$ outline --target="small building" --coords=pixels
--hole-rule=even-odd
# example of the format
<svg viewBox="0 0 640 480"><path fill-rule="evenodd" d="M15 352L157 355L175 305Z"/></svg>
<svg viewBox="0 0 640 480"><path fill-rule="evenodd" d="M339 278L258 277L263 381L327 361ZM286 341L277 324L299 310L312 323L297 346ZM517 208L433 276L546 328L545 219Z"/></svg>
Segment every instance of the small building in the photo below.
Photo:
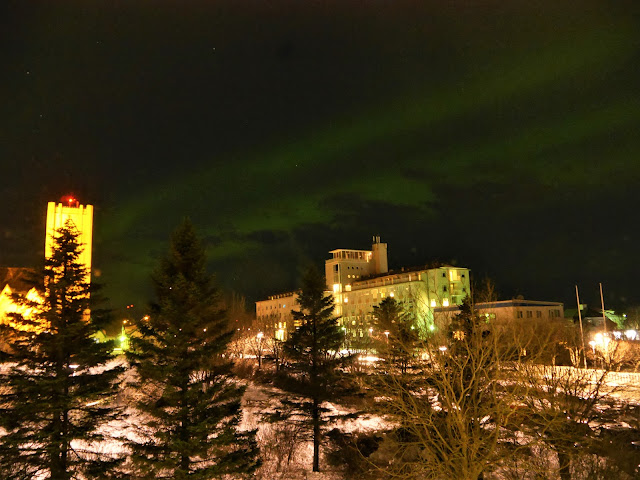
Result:
<svg viewBox="0 0 640 480"><path fill-rule="evenodd" d="M538 301L521 299L512 299L497 301L476 303L474 306L476 313L487 318L491 323L504 324L515 321L519 321L523 322L536 320L551 320L564 318L564 308L563 303L557 302ZM460 312L459 307L451 307L447 308L438 308L435 310L436 316L443 319L443 321Z"/></svg>
<svg viewBox="0 0 640 480"><path fill-rule="evenodd" d="M289 292L270 296L265 300L256 302L256 316L257 324L261 330L269 331L276 339L284 341L287 337L287 333L293 330L296 326L292 314L292 310L299 310L297 300L298 296L298 292Z"/></svg>
<svg viewBox="0 0 640 480"><path fill-rule="evenodd" d="M33 308L17 304L13 298L13 294L19 294L25 297L29 301L37 303L43 303L42 292L25 280L35 273L33 269L17 267L0 267L0 324L10 325L14 327L19 327L10 316L15 313L22 315L28 319L32 313ZM4 342L0 339L0 345Z"/></svg>

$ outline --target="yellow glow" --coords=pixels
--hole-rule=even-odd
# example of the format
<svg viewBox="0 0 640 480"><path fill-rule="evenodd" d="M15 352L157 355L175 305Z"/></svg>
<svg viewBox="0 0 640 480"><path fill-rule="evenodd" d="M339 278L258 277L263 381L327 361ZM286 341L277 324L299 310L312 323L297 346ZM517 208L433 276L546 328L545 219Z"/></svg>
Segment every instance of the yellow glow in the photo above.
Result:
<svg viewBox="0 0 640 480"><path fill-rule="evenodd" d="M334 283L336 284L333 284L333 292L336 293L340 292L340 287L342 286L338 283Z"/></svg>
<svg viewBox="0 0 640 480"><path fill-rule="evenodd" d="M49 328L49 324L42 320L37 326L29 325L25 325L10 318L8 314L14 313L21 315L24 319L34 321L33 315L40 312L37 307L29 307L14 303L12 296L13 292L9 285L6 285L0 293L0 323L4 323L17 330L36 333L41 332ZM31 288L27 293L25 297L29 302L33 302L37 304L42 304L44 300L35 288Z"/></svg>
<svg viewBox="0 0 640 480"><path fill-rule="evenodd" d="M430 305L432 307L436 307L436 300L431 300Z"/></svg>
<svg viewBox="0 0 640 480"><path fill-rule="evenodd" d="M444 307L448 307L449 305L449 300L447 299L443 299L442 304Z"/></svg>
<svg viewBox="0 0 640 480"><path fill-rule="evenodd" d="M393 293L395 292L391 292L390 291L389 296L393 298L395 294Z"/></svg>
<svg viewBox="0 0 640 480"><path fill-rule="evenodd" d="M68 219L70 220L79 233L78 240L82 247L82 252L77 260L87 269L88 277L87 281L90 281L92 249L93 209L93 205L77 205L76 199L70 198L68 204L49 202L47 209L47 215L45 237L45 258L49 258L53 252L54 236L56 231L64 226Z"/></svg>

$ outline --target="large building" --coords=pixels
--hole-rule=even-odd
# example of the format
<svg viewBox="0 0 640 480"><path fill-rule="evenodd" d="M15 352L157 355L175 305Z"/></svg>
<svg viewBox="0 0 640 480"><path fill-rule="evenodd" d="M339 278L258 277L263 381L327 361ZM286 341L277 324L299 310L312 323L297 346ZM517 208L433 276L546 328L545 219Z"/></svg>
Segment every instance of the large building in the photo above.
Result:
<svg viewBox="0 0 640 480"><path fill-rule="evenodd" d="M77 199L72 196L67 196L62 199L61 203L49 202L47 208L47 213L45 237L45 259L50 257L53 249L54 237L56 231L65 225L66 221L70 221L79 233L78 240L82 247L82 252L79 258L79 262L84 265L89 275L88 281L90 281L92 252L93 210L93 205L80 205Z"/></svg>
<svg viewBox="0 0 640 480"><path fill-rule="evenodd" d="M45 258L49 258L52 253L55 232L69 220L78 231L79 235L78 239L82 246L82 252L78 260L86 267L88 274L87 281L90 281L92 248L93 205L82 205L72 196L62 198L62 203L48 202L45 234ZM25 283L24 279L33 270L24 268L6 268L0 268L0 322L10 323L10 313L19 313L28 317L31 311L14 303L12 295L18 293L25 295L28 300L42 302L41 292Z"/></svg>
<svg viewBox="0 0 640 480"><path fill-rule="evenodd" d="M469 269L447 266L402 269L398 271L388 271L387 244L381 243L379 237L374 237L371 250L336 249L330 252L332 257L325 261L325 272L327 284L327 291L333 294L335 302L335 311L345 332L346 339L352 341L363 339L376 334L372 329L372 309L387 297L392 297L415 311L416 327L423 332L435 329L434 309L441 307L446 307L460 304L469 291ZM265 328L274 329L277 338L286 339L286 333L296 327L290 311L296 308L297 292L271 296L267 300L256 302L256 313L258 321Z"/></svg>

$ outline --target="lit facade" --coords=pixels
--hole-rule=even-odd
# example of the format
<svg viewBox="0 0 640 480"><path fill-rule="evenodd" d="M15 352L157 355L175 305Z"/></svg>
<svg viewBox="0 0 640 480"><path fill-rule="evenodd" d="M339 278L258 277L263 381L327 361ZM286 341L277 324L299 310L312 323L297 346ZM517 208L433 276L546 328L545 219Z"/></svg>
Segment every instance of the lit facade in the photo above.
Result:
<svg viewBox="0 0 640 480"><path fill-rule="evenodd" d="M72 197L64 197L61 203L49 202L47 208L47 213L45 239L45 258L49 258L52 254L54 241L54 236L57 230L63 227L68 220L72 223L79 233L78 240L81 245L82 250L78 260L86 269L88 273L87 281L90 281L91 269L92 247L93 213L93 205L80 205L78 201Z"/></svg>
<svg viewBox="0 0 640 480"><path fill-rule="evenodd" d="M43 301L41 293L36 288L25 283L24 278L33 273L29 269L19 268L4 267L0 269L0 285L5 285L0 292L0 324L6 324L18 329L21 326L12 321L11 314L19 314L27 319L31 319L33 312L33 307L16 304L12 297L15 294L21 294L30 302L34 302L34 304L39 304Z"/></svg>
<svg viewBox="0 0 640 480"><path fill-rule="evenodd" d="M262 331L270 332L276 339L284 341L287 337L288 332L292 331L296 325L292 314L292 310L300 310L297 301L298 296L297 292L291 292L270 296L265 300L256 302L256 311L257 327Z"/></svg>
<svg viewBox="0 0 640 480"><path fill-rule="evenodd" d="M438 308L459 305L469 291L469 269L450 266L394 271L388 271L387 252L387 243L381 243L379 237L374 237L371 250L336 249L329 252L332 256L325 261L325 276L328 290L334 297L336 314L345 333L345 341L356 343L378 333L372 330L373 308L387 297L393 297L407 309L414 312L416 328L424 334L436 328L434 310ZM286 332L295 328L291 310L297 308L297 293L270 296L267 300L256 302L256 315L258 322L266 329L275 329L276 336L286 338Z"/></svg>
<svg viewBox="0 0 640 480"><path fill-rule="evenodd" d="M357 340L375 332L370 330L373 318L373 308L386 298L391 297L404 306L405 310L413 313L415 326L422 335L439 328L433 312L439 308L460 305L470 290L469 269L450 266L439 267L420 269L405 269L363 279L338 287L338 291L334 293L337 314L348 338Z"/></svg>
<svg viewBox="0 0 640 480"><path fill-rule="evenodd" d="M45 258L49 258L53 250L54 236L57 230L65 225L68 219L72 222L79 234L78 239L83 248L78 260L87 269L87 277L86 281L90 281L92 248L93 205L80 205L78 201L72 197L65 197L61 203L49 202L47 208L45 243ZM11 320L12 314L19 314L29 320L34 314L33 308L16 304L11 296L16 293L23 295L28 301L38 304L43 302L42 292L38 291L35 287L28 286L24 281L24 277L29 275L29 269L21 268L6 268L0 268L0 320L0 324L4 323L15 327L30 330L38 330L37 326L24 327L15 323Z"/></svg>

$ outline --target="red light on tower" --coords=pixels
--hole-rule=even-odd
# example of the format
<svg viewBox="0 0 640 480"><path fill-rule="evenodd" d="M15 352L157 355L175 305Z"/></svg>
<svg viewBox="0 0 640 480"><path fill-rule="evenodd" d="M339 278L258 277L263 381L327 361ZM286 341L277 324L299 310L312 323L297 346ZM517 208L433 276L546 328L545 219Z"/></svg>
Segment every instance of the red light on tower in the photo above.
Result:
<svg viewBox="0 0 640 480"><path fill-rule="evenodd" d="M61 203L69 207L78 207L79 203L77 199L72 195L66 195L68 196L63 196L61 199Z"/></svg>

